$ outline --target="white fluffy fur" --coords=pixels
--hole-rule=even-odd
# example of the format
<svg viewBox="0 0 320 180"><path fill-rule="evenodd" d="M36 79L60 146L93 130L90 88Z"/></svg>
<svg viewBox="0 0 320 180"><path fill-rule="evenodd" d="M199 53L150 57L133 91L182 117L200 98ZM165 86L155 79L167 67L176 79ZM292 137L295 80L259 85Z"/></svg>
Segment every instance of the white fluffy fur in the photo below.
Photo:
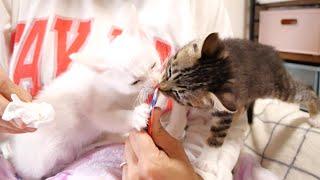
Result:
<svg viewBox="0 0 320 180"><path fill-rule="evenodd" d="M149 107L137 100L137 97L142 98L152 89L153 82L152 77L159 77L151 75L160 65L155 50L150 42L140 37L122 35L114 41L106 50L102 50L105 54L95 55L88 53L84 53L71 57L75 59L68 70L40 92L35 101L40 102L46 102L52 105L55 110L55 117L53 121L40 127L36 132L12 136L11 141L12 155L10 159L19 174L28 179L36 179L53 174L75 159L83 150L100 136L103 132L116 133L122 135L129 132L132 128L140 129L146 126L146 120L149 114ZM135 85L130 85L139 78L140 82ZM151 66L156 63L155 69L151 70ZM143 90L143 96L138 94Z"/></svg>

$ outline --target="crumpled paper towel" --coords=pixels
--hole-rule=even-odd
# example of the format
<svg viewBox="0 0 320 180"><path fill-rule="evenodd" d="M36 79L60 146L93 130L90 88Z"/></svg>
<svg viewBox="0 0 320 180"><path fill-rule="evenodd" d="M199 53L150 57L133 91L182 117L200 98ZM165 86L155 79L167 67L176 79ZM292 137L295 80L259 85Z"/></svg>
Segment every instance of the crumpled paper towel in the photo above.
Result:
<svg viewBox="0 0 320 180"><path fill-rule="evenodd" d="M6 121L14 120L15 119L19 119L23 121L28 127L31 127L38 128L40 124L46 123L52 121L54 118L55 112L53 108L50 104L43 102L38 103L34 102L22 102L16 94L12 94L11 96L12 102L9 103L4 112L2 116L2 119Z"/></svg>

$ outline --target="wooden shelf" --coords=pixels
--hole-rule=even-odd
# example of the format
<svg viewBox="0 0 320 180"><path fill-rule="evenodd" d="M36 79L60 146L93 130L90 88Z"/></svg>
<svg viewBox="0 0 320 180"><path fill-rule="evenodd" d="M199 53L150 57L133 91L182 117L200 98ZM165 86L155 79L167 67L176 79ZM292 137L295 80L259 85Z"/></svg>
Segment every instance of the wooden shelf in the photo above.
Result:
<svg viewBox="0 0 320 180"><path fill-rule="evenodd" d="M298 0L282 2L276 2L272 3L260 4L255 0L251 0L250 25L250 40L257 42L259 38L259 12L262 10L267 10L271 8L278 8L291 9L291 7L304 8L304 7L313 8L320 8L320 0ZM298 63L309 64L320 66L320 56L294 53L284 52L279 52L280 57L284 60L286 61Z"/></svg>
<svg viewBox="0 0 320 180"><path fill-rule="evenodd" d="M261 4L257 4L260 6L264 8L269 8L282 7L286 6L284 7L297 6L310 6L319 5L320 7L320 0L294 0L296 1L279 2L273 3Z"/></svg>
<svg viewBox="0 0 320 180"><path fill-rule="evenodd" d="M301 54L293 53L283 52L279 52L280 57L284 60L287 61L295 62L306 63L315 64L320 65L320 56L313 55Z"/></svg>
<svg viewBox="0 0 320 180"><path fill-rule="evenodd" d="M292 7L305 8L303 7L314 8L320 8L320 0L296 0L292 1L278 2L262 4L258 3L257 0L250 0L250 24L249 39L252 40L258 39L254 36L258 36L257 28L254 27L255 25L259 23L259 12L262 10L267 10L273 8L286 8L290 9Z"/></svg>

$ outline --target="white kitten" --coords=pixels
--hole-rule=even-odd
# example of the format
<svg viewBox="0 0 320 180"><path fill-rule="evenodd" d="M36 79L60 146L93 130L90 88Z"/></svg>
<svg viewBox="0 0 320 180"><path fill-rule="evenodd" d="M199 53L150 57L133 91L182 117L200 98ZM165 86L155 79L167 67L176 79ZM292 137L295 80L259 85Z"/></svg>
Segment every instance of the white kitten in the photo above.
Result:
<svg viewBox="0 0 320 180"><path fill-rule="evenodd" d="M134 109L135 105L142 103L136 101L138 97L142 100L145 96L138 96L142 89L146 95L155 82L151 79L158 76L153 76L151 72L160 67L160 63L152 43L140 37L135 37L120 35L107 50L103 50L104 54L91 56L89 52L71 56L75 60L67 71L55 80L48 86L44 88L36 98L35 102L45 102L50 104L54 107L55 113L55 119L47 124L40 127L36 132L18 135L13 136L11 140L12 154L10 159L17 171L23 178L32 179L39 179L44 176L52 175L71 162L89 145L99 137L104 132L124 134L129 132L133 128L140 129L146 126L146 120L149 114L149 106L143 104Z"/></svg>

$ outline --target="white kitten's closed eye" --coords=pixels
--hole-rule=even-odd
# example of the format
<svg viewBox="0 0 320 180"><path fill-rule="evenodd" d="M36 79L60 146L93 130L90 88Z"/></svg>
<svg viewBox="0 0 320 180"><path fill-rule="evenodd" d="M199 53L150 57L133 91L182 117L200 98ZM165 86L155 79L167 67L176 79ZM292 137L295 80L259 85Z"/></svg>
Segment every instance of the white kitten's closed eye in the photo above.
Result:
<svg viewBox="0 0 320 180"><path fill-rule="evenodd" d="M135 81L131 83L131 85L135 85L139 83L140 82L142 81L138 79L139 80L135 80Z"/></svg>

